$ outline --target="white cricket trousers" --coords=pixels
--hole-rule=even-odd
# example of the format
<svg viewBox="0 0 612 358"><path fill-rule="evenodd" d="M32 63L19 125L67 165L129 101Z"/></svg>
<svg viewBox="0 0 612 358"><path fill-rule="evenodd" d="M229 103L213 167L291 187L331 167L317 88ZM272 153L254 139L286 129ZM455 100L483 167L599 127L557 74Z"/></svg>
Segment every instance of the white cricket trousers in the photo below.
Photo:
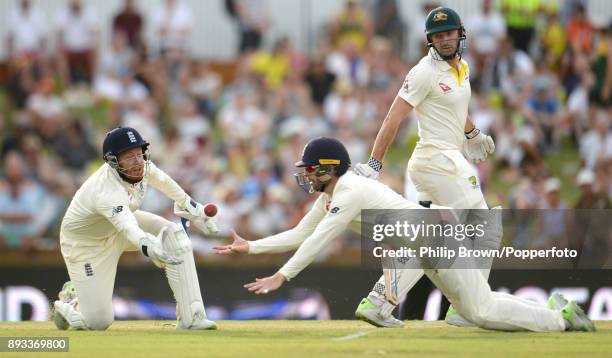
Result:
<svg viewBox="0 0 612 358"><path fill-rule="evenodd" d="M88 327L93 330L103 330L109 327L114 319L112 300L114 285L118 262L124 251L140 251L121 234L117 233L105 240L87 241L87 237L80 240L72 238L68 239L60 235L61 248L70 278L75 287L78 299L78 309L83 316ZM140 228L156 236L164 226L174 225L175 224L157 215L143 211L136 211L134 214Z"/></svg>
<svg viewBox="0 0 612 358"><path fill-rule="evenodd" d="M549 309L544 305L517 297L506 293L492 292L486 280L477 269L448 269L434 270L426 269L425 273L447 298L459 314L471 322L482 328L495 330L514 331L557 332L565 330L564 320L560 312Z"/></svg>
<svg viewBox="0 0 612 358"><path fill-rule="evenodd" d="M463 156L461 152L453 150L440 151L440 150L426 149L428 150L415 150L408 164L406 175L410 177L417 191L417 201L428 200L437 205L450 207L456 209L484 209L488 208L481 190L476 171Z"/></svg>

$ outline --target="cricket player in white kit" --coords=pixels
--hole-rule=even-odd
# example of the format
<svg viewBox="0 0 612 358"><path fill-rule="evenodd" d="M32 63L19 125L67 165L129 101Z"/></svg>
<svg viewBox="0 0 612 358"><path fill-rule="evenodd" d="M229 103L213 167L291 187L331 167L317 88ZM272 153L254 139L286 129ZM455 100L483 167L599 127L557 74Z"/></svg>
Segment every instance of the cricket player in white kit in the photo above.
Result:
<svg viewBox="0 0 612 358"><path fill-rule="evenodd" d="M118 127L108 133L103 144L103 156L106 163L90 176L75 194L62 221L60 236L61 249L71 281L66 283L54 304L54 320L59 329L78 329L103 330L109 327L113 321L112 297L118 261L124 251L140 251L157 266L165 269L168 281L177 303L177 329L216 329L216 324L207 319L201 294L190 240L181 224L174 223L154 214L139 210L149 185L157 189L175 202L175 213L191 222L206 234L218 232L214 219L206 216L201 205L190 198L176 182L150 161L146 143L135 129L127 127Z"/></svg>
<svg viewBox="0 0 612 358"><path fill-rule="evenodd" d="M424 204L431 203L458 209L488 209L478 181L478 175L467 160L477 163L483 161L495 151L492 138L480 132L471 121L468 111L471 93L468 63L460 57L466 42L466 33L459 15L451 8L439 7L429 13L426 20L426 35L429 51L409 72L388 113L376 138L371 156L367 164L356 164L355 173L377 180L387 150L396 136L399 126L412 110L416 111L419 140L408 164L407 173L417 190L417 201ZM356 312L356 316L379 326L390 327L396 326L391 314L398 302L389 302L382 294L386 288L382 276L367 298L363 299ZM393 282L401 300L423 275L422 270L402 270L397 282ZM451 306L446 318L447 323L460 326L474 325L458 315ZM379 310L379 317L374 322L363 315L366 310ZM497 249L500 242L484 242L485 248ZM490 267L481 269L483 276L488 279ZM484 211L473 210L474 216Z"/></svg>
<svg viewBox="0 0 612 358"><path fill-rule="evenodd" d="M361 209L423 209L420 205L410 202L380 182L349 172L350 158L345 148L337 139L321 137L310 141L306 146L300 162L295 165L305 170L296 175L297 183L309 193L321 192L313 207L293 229L255 241L246 241L233 232L233 244L215 247L217 254L247 253L252 254L284 252L297 249L292 258L273 275L245 285L248 290L257 294L266 294L281 287L285 282L294 278L304 269L347 227L357 231L361 230ZM592 323L575 302L568 302L560 295L553 295L549 301L549 307L507 294L492 292L485 279L477 269L428 269L424 272L446 296L461 314L480 327L498 330L562 331L567 330L593 330Z"/></svg>

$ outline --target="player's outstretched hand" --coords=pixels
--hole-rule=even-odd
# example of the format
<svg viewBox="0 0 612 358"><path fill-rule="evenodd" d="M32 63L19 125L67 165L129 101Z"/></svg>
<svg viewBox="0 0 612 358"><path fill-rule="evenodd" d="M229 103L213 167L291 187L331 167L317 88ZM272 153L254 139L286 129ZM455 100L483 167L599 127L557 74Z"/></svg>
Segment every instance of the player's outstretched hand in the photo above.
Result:
<svg viewBox="0 0 612 358"><path fill-rule="evenodd" d="M372 167L365 163L359 163L354 167L353 171L358 175L376 180L377 180L379 176L379 172L372 168Z"/></svg>
<svg viewBox="0 0 612 358"><path fill-rule="evenodd" d="M163 268L167 265L177 265L182 263L183 261L171 255L165 251L162 244L162 240L165 233L168 227L163 227L160 231L156 237L148 233L147 232L145 237L141 239L140 243L141 249L144 255L150 258L157 267Z"/></svg>
<svg viewBox="0 0 612 358"><path fill-rule="evenodd" d="M232 229L230 233L233 239L232 243L228 245L215 246L213 249L215 250L215 254L222 255L231 255L235 253L248 254L249 250L249 245L248 241L244 239L240 236Z"/></svg>
<svg viewBox="0 0 612 358"><path fill-rule="evenodd" d="M278 272L273 275L268 277L262 278L256 278L256 281L251 283L245 284L244 286L249 291L256 294L266 294L272 291L276 290L282 286L286 279L281 273Z"/></svg>

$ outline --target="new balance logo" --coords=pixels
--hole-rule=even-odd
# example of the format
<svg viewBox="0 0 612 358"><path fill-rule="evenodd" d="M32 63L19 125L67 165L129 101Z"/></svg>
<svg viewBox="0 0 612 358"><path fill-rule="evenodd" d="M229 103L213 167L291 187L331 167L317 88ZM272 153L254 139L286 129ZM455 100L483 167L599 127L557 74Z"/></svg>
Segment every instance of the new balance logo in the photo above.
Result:
<svg viewBox="0 0 612 358"><path fill-rule="evenodd" d="M90 277L93 276L93 270L90 263L87 263L84 265L86 276Z"/></svg>

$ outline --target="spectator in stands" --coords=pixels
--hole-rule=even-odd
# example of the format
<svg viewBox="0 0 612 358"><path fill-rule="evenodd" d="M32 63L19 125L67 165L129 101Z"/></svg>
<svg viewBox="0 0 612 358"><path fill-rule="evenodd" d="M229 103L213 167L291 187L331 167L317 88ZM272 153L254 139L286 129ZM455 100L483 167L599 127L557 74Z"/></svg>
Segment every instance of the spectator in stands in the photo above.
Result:
<svg viewBox="0 0 612 358"><path fill-rule="evenodd" d="M390 43L390 48L397 56L403 56L406 43L405 39L406 25L401 15L401 11L397 0L376 0L373 7L372 16L374 20L374 34L377 36L386 38Z"/></svg>
<svg viewBox="0 0 612 358"><path fill-rule="evenodd" d="M518 49L525 52L530 52L529 48L533 39L537 12L541 5L541 0L501 0L502 12L504 14L508 32L508 36L512 39L514 46Z"/></svg>
<svg viewBox="0 0 612 358"><path fill-rule="evenodd" d="M569 45L574 53L579 53L590 54L593 48L593 43L594 29L587 16L584 5L579 3L576 6L572 16L567 26L567 38L569 42Z"/></svg>
<svg viewBox="0 0 612 358"><path fill-rule="evenodd" d="M144 22L143 17L136 6L136 0L124 0L124 4L120 12L116 14L113 20L113 33L119 32L124 34L127 38L129 46L135 49L144 45L142 34L142 30L144 26Z"/></svg>
<svg viewBox="0 0 612 358"><path fill-rule="evenodd" d="M609 113L602 109L601 109L596 112L596 116L592 121L591 129L584 134L580 139L580 153L586 168L594 169L598 163L602 162L604 163L612 158L612 131Z"/></svg>
<svg viewBox="0 0 612 358"><path fill-rule="evenodd" d="M311 58L308 68L304 76L304 80L308 85L310 89L310 94L311 100L317 105L321 107L325 99L332 89L337 76L326 68L323 55L318 54Z"/></svg>
<svg viewBox="0 0 612 358"><path fill-rule="evenodd" d="M468 48L474 61L471 66L472 72L470 80L473 81L472 76L482 77L485 66L491 61L496 54L502 41L506 36L506 24L504 19L500 12L494 9L491 0L482 0L481 10L470 17L467 21L465 25L470 37L470 45Z"/></svg>
<svg viewBox="0 0 612 358"><path fill-rule="evenodd" d="M271 24L268 12L268 7L267 0L236 0L234 4L235 5L236 17L240 33L238 53L240 54L253 52L260 49L266 31Z"/></svg>
<svg viewBox="0 0 612 358"><path fill-rule="evenodd" d="M347 82L352 85L361 86L366 86L369 80L369 69L368 64L362 53L359 52L355 43L350 39L346 39L342 44L340 48L335 50L329 54L326 60L326 68L335 75L337 80Z"/></svg>
<svg viewBox="0 0 612 358"><path fill-rule="evenodd" d="M567 220L564 209L567 207L560 197L561 183L560 178L552 177L546 180L544 184L544 190L545 196L540 208L545 210L541 211L541 223L540 234L537 238L534 244L535 248L544 249L550 248L554 246L559 247L567 247L569 242L567 240Z"/></svg>
<svg viewBox="0 0 612 358"><path fill-rule="evenodd" d="M27 109L33 120L35 127L40 134L45 133L45 127L52 126L58 126L65 115L66 111L65 104L62 98L53 92L53 79L50 77L44 77L36 84L35 91L27 98Z"/></svg>
<svg viewBox="0 0 612 358"><path fill-rule="evenodd" d="M150 22L158 41L158 48L162 53L171 56L181 56L190 50L189 46L190 38L194 23L193 13L186 3L180 0L164 0L162 4L155 8L152 13Z"/></svg>
<svg viewBox="0 0 612 358"><path fill-rule="evenodd" d="M92 133L86 128L85 119L80 119L74 118L67 122L56 140L52 145L55 150L55 154L60 158L64 166L75 174L82 172L90 161L96 159L99 155L92 140Z"/></svg>
<svg viewBox="0 0 612 358"><path fill-rule="evenodd" d="M558 73L560 70L560 63L562 56L566 49L567 45L567 41L565 29L563 24L560 20L557 9L551 9L548 13L545 27L542 34L541 41L541 46L544 52L543 56L544 60L551 69Z"/></svg>
<svg viewBox="0 0 612 358"><path fill-rule="evenodd" d="M549 77L542 73L535 79L533 87L533 94L529 97L527 108L525 114L531 122L537 125L536 129L540 132L539 141L545 151L558 151L558 146L562 130L560 112L560 104L554 92L554 85Z"/></svg>
<svg viewBox="0 0 612 358"><path fill-rule="evenodd" d="M7 28L7 54L11 61L19 61L20 58L25 57L33 59L44 56L48 39L47 32L43 15L39 8L33 5L30 0L18 0L19 5L9 13L6 24Z"/></svg>
<svg viewBox="0 0 612 358"><path fill-rule="evenodd" d="M256 106L250 98L252 95L244 89L240 89L235 93L232 101L224 106L219 112L218 121L224 141L224 143L227 147L227 154L229 158L231 170L238 175L242 176L247 174L248 169L245 165L256 153L258 148L265 143L270 125L269 115Z"/></svg>
<svg viewBox="0 0 612 358"><path fill-rule="evenodd" d="M288 72L296 69L291 68L289 46L289 40L287 37L283 37L276 42L271 53L260 51L253 54L250 60L253 71L260 76L267 88L273 91L278 90L282 84Z"/></svg>
<svg viewBox="0 0 612 358"><path fill-rule="evenodd" d="M365 52L373 33L372 21L367 13L366 13L357 0L346 0L344 8L335 16L330 25L329 34L333 44L337 49L341 49L345 47L345 43L350 42L355 48L356 52Z"/></svg>
<svg viewBox="0 0 612 358"><path fill-rule="evenodd" d="M218 101L222 91L223 85L221 76L215 72L211 70L209 63L204 60L198 60L192 62L189 70L184 72L182 80L188 95L196 100L198 110L202 115L213 116L217 111ZM212 121L213 118L208 119Z"/></svg>
<svg viewBox="0 0 612 358"><path fill-rule="evenodd" d="M590 98L597 104L608 108L612 107L612 19L609 25L606 29L602 29L599 39L599 44L596 50L596 55L595 62L593 65L593 69L595 81L590 94Z"/></svg>
<svg viewBox="0 0 612 358"><path fill-rule="evenodd" d="M94 10L84 5L81 0L69 0L66 7L60 8L56 15L56 24L58 32L57 41L57 52L59 59L62 78L64 83L75 84L80 82L91 83L95 70L99 37L98 18Z"/></svg>
<svg viewBox="0 0 612 358"><path fill-rule="evenodd" d="M45 190L39 183L24 176L24 169L23 158L17 152L10 152L6 157L4 164L4 174L0 181L0 223L0 242L10 250L17 250L25 253L30 252L35 249L36 242L39 238L34 225L40 204L44 201L45 195Z"/></svg>
<svg viewBox="0 0 612 358"><path fill-rule="evenodd" d="M601 192L596 192L594 187L595 181L595 175L593 171L589 169L582 169L579 173L576 179L576 182L580 189L580 196L573 208L578 209L611 209L612 207L610 200L606 194Z"/></svg>
<svg viewBox="0 0 612 358"><path fill-rule="evenodd" d="M176 111L177 115L176 122L176 127L181 142L186 143L191 143L195 145L197 144L198 140L204 140L211 135L210 120L208 119L198 112L197 102L193 99L187 97L178 107Z"/></svg>

